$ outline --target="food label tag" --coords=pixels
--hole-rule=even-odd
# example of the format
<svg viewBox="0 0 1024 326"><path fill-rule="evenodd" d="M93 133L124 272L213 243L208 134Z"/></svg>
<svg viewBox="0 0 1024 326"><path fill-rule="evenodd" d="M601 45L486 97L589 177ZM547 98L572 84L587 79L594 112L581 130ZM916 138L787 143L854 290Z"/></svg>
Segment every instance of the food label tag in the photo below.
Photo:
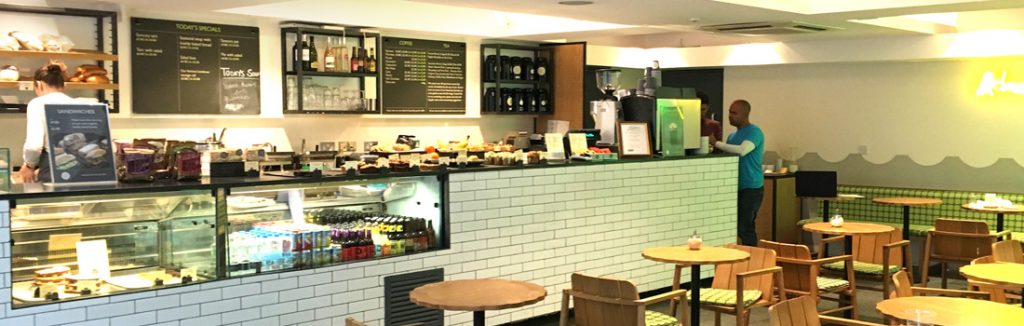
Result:
<svg viewBox="0 0 1024 326"><path fill-rule="evenodd" d="M548 154L547 158L550 160L564 160L566 157L564 150L563 138L562 134L554 133L546 133L545 136L545 141L546 149Z"/></svg>
<svg viewBox="0 0 1024 326"><path fill-rule="evenodd" d="M568 136L572 155L581 155L588 150L586 138L586 135L582 133L569 133Z"/></svg>
<svg viewBox="0 0 1024 326"><path fill-rule="evenodd" d="M465 155L460 153L456 159L456 163L460 164L467 163L468 161L468 157Z"/></svg>
<svg viewBox="0 0 1024 326"><path fill-rule="evenodd" d="M398 154L390 154L387 159L390 160L399 161L400 159L400 155Z"/></svg>
<svg viewBox="0 0 1024 326"><path fill-rule="evenodd" d="M443 157L439 157L439 165L446 165L444 166L450 165L450 162L451 158L447 156L441 156Z"/></svg>
<svg viewBox="0 0 1024 326"><path fill-rule="evenodd" d="M324 163L322 162L310 162L309 165L309 171L321 170L322 172L324 169Z"/></svg>
<svg viewBox="0 0 1024 326"><path fill-rule="evenodd" d="M390 167L389 160L388 158L382 158L382 157L377 159L377 165L379 168Z"/></svg>
<svg viewBox="0 0 1024 326"><path fill-rule="evenodd" d="M527 162L526 154L521 150L516 150L514 153L515 160L523 162Z"/></svg>
<svg viewBox="0 0 1024 326"><path fill-rule="evenodd" d="M457 159L468 159L468 151L465 149L460 149L459 151L458 149Z"/></svg>
<svg viewBox="0 0 1024 326"><path fill-rule="evenodd" d="M421 161L421 155L417 153L418 154L414 154L410 155L409 160L410 166L419 166Z"/></svg>
<svg viewBox="0 0 1024 326"><path fill-rule="evenodd" d="M359 161L348 161L344 162L344 170L348 171L349 170L356 170L358 167Z"/></svg>

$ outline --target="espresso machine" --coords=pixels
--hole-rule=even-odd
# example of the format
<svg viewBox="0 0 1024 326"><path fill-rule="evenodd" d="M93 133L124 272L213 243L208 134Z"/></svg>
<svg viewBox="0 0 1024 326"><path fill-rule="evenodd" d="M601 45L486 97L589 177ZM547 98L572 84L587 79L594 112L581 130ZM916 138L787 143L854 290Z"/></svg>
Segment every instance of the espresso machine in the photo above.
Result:
<svg viewBox="0 0 1024 326"><path fill-rule="evenodd" d="M619 79L621 72L619 69L601 69L596 71L597 85L600 90L604 93L604 98L591 102L591 108L590 113L595 123L594 128L599 129L600 137L597 142L599 146L603 145L608 146L616 145L616 123L621 119L621 104L618 99L614 94L620 88Z"/></svg>

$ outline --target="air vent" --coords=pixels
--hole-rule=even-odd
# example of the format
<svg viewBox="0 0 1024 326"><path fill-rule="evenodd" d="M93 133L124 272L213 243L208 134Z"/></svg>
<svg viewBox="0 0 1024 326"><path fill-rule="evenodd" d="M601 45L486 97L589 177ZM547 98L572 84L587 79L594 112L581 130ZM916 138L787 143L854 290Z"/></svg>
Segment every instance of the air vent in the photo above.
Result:
<svg viewBox="0 0 1024 326"><path fill-rule="evenodd" d="M443 310L430 309L413 304L409 298L409 292L418 287L429 283L440 282L444 280L444 269L439 269L429 270L392 276L385 277L385 325L404 325L414 323L421 323L425 326L443 326L444 320L444 314Z"/></svg>
<svg viewBox="0 0 1024 326"><path fill-rule="evenodd" d="M839 29L840 28L812 24L800 22L754 22L750 23L739 23L703 26L698 29L710 32L752 35L799 34L820 32Z"/></svg>

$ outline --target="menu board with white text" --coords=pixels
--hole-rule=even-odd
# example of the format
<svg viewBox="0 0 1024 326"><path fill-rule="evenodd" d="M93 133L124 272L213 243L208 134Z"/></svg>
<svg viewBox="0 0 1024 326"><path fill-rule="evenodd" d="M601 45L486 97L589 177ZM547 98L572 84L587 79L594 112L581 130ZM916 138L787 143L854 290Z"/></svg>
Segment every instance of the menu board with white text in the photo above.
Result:
<svg viewBox="0 0 1024 326"><path fill-rule="evenodd" d="M382 113L413 114L464 114L466 110L466 43L387 37L382 38Z"/></svg>

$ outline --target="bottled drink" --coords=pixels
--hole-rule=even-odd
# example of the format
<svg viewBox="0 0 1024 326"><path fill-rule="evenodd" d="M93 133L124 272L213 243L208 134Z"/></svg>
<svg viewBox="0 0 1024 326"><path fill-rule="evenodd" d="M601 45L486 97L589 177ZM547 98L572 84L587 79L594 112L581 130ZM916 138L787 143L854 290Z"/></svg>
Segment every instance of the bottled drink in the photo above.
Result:
<svg viewBox="0 0 1024 326"><path fill-rule="evenodd" d="M333 72L336 70L336 54L335 56L332 40L329 36L327 39L327 47L324 54L324 71Z"/></svg>
<svg viewBox="0 0 1024 326"><path fill-rule="evenodd" d="M368 71L370 73L376 73L377 71L377 61L375 55L375 49L370 49L370 54L369 58Z"/></svg>
<svg viewBox="0 0 1024 326"><path fill-rule="evenodd" d="M301 50L302 46L302 41L296 38L296 42L293 44L292 51L292 67L291 71L297 71L301 69L303 63Z"/></svg>
<svg viewBox="0 0 1024 326"><path fill-rule="evenodd" d="M305 37L303 37L303 41L300 49L301 53L301 68L299 69L305 70L309 70L310 64L310 49L308 44L306 41Z"/></svg>
<svg viewBox="0 0 1024 326"><path fill-rule="evenodd" d="M359 72L359 61L357 49L354 45L352 48L352 52L350 54L350 60L351 68L350 72L355 73Z"/></svg>
<svg viewBox="0 0 1024 326"><path fill-rule="evenodd" d="M428 221L427 224L427 229L426 229L428 241L428 249L435 248L436 248L440 245L437 242L435 231L433 226L432 221Z"/></svg>
<svg viewBox="0 0 1024 326"><path fill-rule="evenodd" d="M319 58L317 50L315 44L315 38L312 36L310 36L309 57L310 67L309 71L319 71L320 69Z"/></svg>
<svg viewBox="0 0 1024 326"><path fill-rule="evenodd" d="M336 53L340 56L339 62L337 63L338 67L338 72L347 73L351 72L351 59L349 56L348 48L344 47L340 47L340 53Z"/></svg>
<svg viewBox="0 0 1024 326"><path fill-rule="evenodd" d="M363 237L364 241L363 242L365 258L375 258L375 248L374 243L372 239L370 230L367 229L363 231Z"/></svg>

